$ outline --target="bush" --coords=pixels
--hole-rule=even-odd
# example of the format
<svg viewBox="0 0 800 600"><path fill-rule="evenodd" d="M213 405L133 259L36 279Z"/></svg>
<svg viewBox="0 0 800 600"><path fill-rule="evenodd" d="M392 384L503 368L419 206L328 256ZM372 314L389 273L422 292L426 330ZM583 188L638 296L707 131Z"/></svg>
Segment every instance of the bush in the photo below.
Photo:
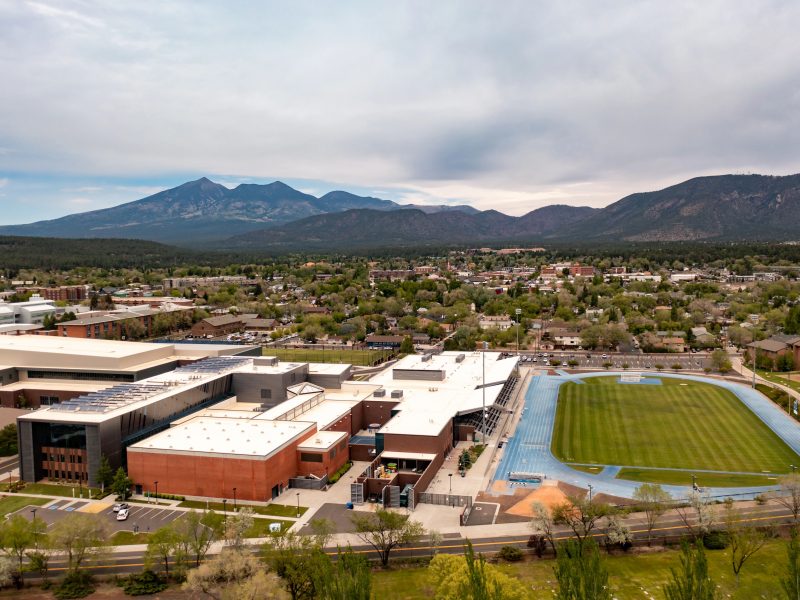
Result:
<svg viewBox="0 0 800 600"><path fill-rule="evenodd" d="M158 593L166 589L167 585L156 573L151 570L146 570L138 574L133 574L122 580L121 585L126 594L133 596L152 594Z"/></svg>
<svg viewBox="0 0 800 600"><path fill-rule="evenodd" d="M352 466L352 462L348 461L343 466L330 476L328 480L329 484L333 484L337 482Z"/></svg>
<svg viewBox="0 0 800 600"><path fill-rule="evenodd" d="M72 571L56 586L53 592L54 596L59 600L66 600L82 598L90 595L95 591L93 578L89 573L82 571Z"/></svg>
<svg viewBox="0 0 800 600"><path fill-rule="evenodd" d="M502 547L498 553L499 557L509 562L517 562L523 559L523 553L518 547L506 545Z"/></svg>
<svg viewBox="0 0 800 600"><path fill-rule="evenodd" d="M682 365L679 363L675 363L671 365L671 369L674 370L678 370L682 369Z"/></svg>
<svg viewBox="0 0 800 600"><path fill-rule="evenodd" d="M713 550L722 550L728 547L729 543L729 537L726 531L714 530L707 533L703 536L703 544L706 549Z"/></svg>

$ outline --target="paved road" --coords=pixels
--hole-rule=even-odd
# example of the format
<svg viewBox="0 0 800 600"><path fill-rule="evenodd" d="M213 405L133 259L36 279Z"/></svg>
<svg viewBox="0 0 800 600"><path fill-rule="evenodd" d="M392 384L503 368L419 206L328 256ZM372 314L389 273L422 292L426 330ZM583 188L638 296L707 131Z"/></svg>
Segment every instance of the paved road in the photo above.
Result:
<svg viewBox="0 0 800 600"><path fill-rule="evenodd" d="M585 351L563 351L529 352L522 351L520 355L524 365L536 365L549 364L553 360L560 361L562 367L568 367L567 363L572 359L578 362L577 368L586 368L603 369L606 362L612 363L611 369L622 369L626 363L629 369L647 369L657 371L656 365L662 365L663 369L670 370L673 364L681 364L681 371L701 371L708 365L708 355L703 353L665 354L619 353L609 353Z"/></svg>
<svg viewBox="0 0 800 600"><path fill-rule="evenodd" d="M549 478L586 488L591 484L595 491L622 497L631 497L639 483L616 479L614 471L609 469L597 474L589 474L570 468L554 457L551 451L551 444L559 387L565 382L600 376L621 376L625 372L594 372L556 376L539 375L531 378L522 414L515 431L508 443L494 477L495 481L507 479L510 471L524 471L545 474ZM757 391L738 383L695 376L660 373L660 377L681 378L714 384L730 390L796 452L800 455L800 424ZM714 496L752 497L773 488L765 487L741 487L737 488L709 488L709 493ZM691 489L685 486L662 486L675 498L685 498Z"/></svg>

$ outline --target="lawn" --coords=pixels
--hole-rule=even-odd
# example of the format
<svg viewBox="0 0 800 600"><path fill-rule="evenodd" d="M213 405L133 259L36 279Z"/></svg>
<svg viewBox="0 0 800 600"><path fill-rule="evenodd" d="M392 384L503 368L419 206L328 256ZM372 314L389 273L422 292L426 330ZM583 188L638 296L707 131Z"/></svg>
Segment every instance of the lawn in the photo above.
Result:
<svg viewBox="0 0 800 600"><path fill-rule="evenodd" d="M346 349L302 348L286 348L264 347L262 352L266 356L276 356L283 361L353 364L359 366L369 366L374 364L382 358L386 358L390 355L387 351L375 350Z"/></svg>
<svg viewBox="0 0 800 600"><path fill-rule="evenodd" d="M761 370L757 370L758 375L769 381L789 387L800 393L800 372L793 372L789 373L783 372L773 372Z"/></svg>
<svg viewBox="0 0 800 600"><path fill-rule="evenodd" d="M561 386L553 435L552 452L563 462L591 463L639 467L655 467L760 473L787 473L790 464L798 464L800 458L739 400L730 392L715 385L685 380L664 378L661 385L617 384L617 377L586 378L582 384L567 382Z"/></svg>
<svg viewBox="0 0 800 600"><path fill-rule="evenodd" d="M89 498L89 492L96 496L100 493L100 488L88 488L84 485L81 489L77 486L38 483L27 483L23 489L25 493L58 496L80 498L82 493L84 498Z"/></svg>
<svg viewBox="0 0 800 600"><path fill-rule="evenodd" d="M741 573L741 584L738 591L730 565L730 551L707 551L710 574L720 589L720 598L750 599L755 598L781 598L780 577L784 576L786 561L786 543L777 539L770 542L746 563ZM619 600L639 600L643 598L663 598L662 586L670 579L670 568L678 568L679 552L675 550L646 554L608 557L604 559L610 573L609 584L613 592L613 597ZM373 597L414 600L426 600L433 597L433 590L428 586L426 569L421 567L397 567L387 570L373 570ZM511 564L505 563L499 564L503 571L524 581L531 590L530 599L552 599L557 586L553 570L554 560L535 560Z"/></svg>
<svg viewBox="0 0 800 600"><path fill-rule="evenodd" d="M15 495L13 496L7 496L0 499L0 517L4 517L27 506L41 506L51 501L49 499Z"/></svg>
<svg viewBox="0 0 800 600"><path fill-rule="evenodd" d="M110 545L115 546L147 544L149 542L150 534L146 532L142 533L134 533L130 531L120 531L111 536Z"/></svg>
<svg viewBox="0 0 800 600"><path fill-rule="evenodd" d="M776 486L778 482L778 476L765 476L741 474L706 473L695 473L697 485L701 487L740 487L763 486ZM659 470L632 468L624 468L617 474L616 478L637 481L673 485L692 485L692 473L685 471Z"/></svg>
<svg viewBox="0 0 800 600"><path fill-rule="evenodd" d="M296 518L298 509L297 505L270 504L265 506L249 505L240 502L236 505L240 508L248 507L252 509L255 514L269 516L275 516ZM223 511L223 503L199 501L183 501L178 505L179 507L192 508L200 510L206 510ZM232 500L227 503L227 511L234 511L233 501ZM303 515L309 508L302 506L300 508L300 515Z"/></svg>
<svg viewBox="0 0 800 600"><path fill-rule="evenodd" d="M592 474L598 474L603 470L604 466L594 466L575 464L568 464L569 467L576 470Z"/></svg>

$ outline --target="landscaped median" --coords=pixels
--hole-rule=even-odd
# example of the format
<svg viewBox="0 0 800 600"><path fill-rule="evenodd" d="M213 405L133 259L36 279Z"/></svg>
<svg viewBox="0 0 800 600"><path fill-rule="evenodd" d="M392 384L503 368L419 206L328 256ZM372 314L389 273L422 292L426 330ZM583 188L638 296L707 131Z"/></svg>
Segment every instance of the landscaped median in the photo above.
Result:
<svg viewBox="0 0 800 600"><path fill-rule="evenodd" d="M691 486L693 482L701 487L742 487L765 486L777 486L780 475L776 474L757 475L740 473L722 473L692 472L688 471L638 468L622 468L616 476L619 479L661 484Z"/></svg>
<svg viewBox="0 0 800 600"><path fill-rule="evenodd" d="M239 509L246 507L250 509L257 515L293 518L298 517L298 508L296 505L271 504L265 505L254 505L237 502L236 507ZM177 505L179 507L200 510L213 510L219 512L225 511L232 512L234 509L234 504L232 500L224 504L220 502L209 502L197 500L186 500ZM308 509L308 507L300 506L299 511L301 517Z"/></svg>

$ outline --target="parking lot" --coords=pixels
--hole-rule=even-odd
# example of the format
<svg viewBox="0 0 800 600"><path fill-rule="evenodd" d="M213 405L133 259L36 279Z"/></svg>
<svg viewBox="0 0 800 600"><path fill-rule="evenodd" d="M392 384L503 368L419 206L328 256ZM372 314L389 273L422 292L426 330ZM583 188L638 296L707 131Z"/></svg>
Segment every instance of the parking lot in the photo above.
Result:
<svg viewBox="0 0 800 600"><path fill-rule="evenodd" d="M99 513L87 512L83 514L94 514L97 518L105 520L109 525L112 532L125 531L133 531L138 527L138 532L146 532L155 531L174 520L186 512L169 508L138 504L130 504L128 520L117 521L117 513L113 512L111 506ZM59 500L44 507L36 507L36 516L44 520L48 529L60 520L75 512L89 503L85 501ZM32 507L26 507L17 512L29 520L33 518Z"/></svg>
<svg viewBox="0 0 800 600"><path fill-rule="evenodd" d="M657 370L656 365L662 365L664 370L672 370L672 365L681 364L681 370L692 371L701 371L708 364L708 355L703 353L688 353L680 354L668 353L654 354L632 353L610 353L583 351L558 351L554 350L540 353L528 352L520 353L523 365L532 366L550 365L553 360L560 362L559 368L572 368L568 363L572 360L579 362L575 368L586 368L601 369L605 368L605 363L611 363L610 369L621 369L624 365L633 370Z"/></svg>

